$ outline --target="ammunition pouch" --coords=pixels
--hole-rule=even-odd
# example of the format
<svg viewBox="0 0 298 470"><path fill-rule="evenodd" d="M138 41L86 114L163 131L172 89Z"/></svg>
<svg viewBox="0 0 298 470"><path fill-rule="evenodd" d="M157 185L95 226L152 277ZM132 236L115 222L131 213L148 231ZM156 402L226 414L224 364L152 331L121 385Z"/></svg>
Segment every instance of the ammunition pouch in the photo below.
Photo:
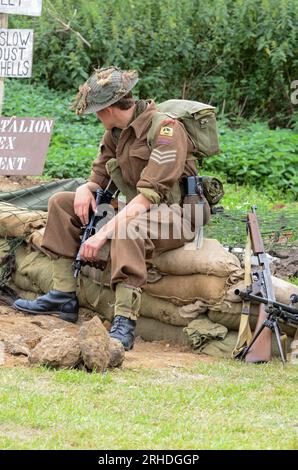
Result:
<svg viewBox="0 0 298 470"><path fill-rule="evenodd" d="M209 204L203 192L203 188L202 177L196 176L192 176L188 177L184 177L182 180L182 188L184 196L183 199L183 203L184 213L191 221L192 230L196 230L201 227L207 224L210 220L211 212Z"/></svg>

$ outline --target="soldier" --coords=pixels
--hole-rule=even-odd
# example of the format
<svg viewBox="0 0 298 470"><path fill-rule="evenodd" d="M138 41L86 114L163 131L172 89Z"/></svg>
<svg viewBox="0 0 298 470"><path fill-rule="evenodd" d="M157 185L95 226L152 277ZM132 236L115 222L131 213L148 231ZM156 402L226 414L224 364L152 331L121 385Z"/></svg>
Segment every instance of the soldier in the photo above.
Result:
<svg viewBox="0 0 298 470"><path fill-rule="evenodd" d="M114 318L110 332L110 336L119 340L127 351L133 347L136 323L141 305L141 288L147 281L147 266L153 254L183 246L185 242L194 239L194 234L190 219L183 216L182 177L197 175L194 159L190 156L194 150L193 144L181 123L167 118L157 122L152 147L148 145L147 136L158 110L153 101L134 100L131 91L139 79L135 71L123 71L115 67L97 69L80 89L75 104L76 113L82 116L94 112L106 129L97 158L93 163L92 173L88 181L74 192L59 192L49 199L48 216L42 246L52 259L53 273L53 290L33 301L18 299L13 307L32 314L58 314L63 320L77 322L79 308L76 292L77 285L73 275L72 264L80 245L81 226L88 223L90 209L95 210L94 192L99 188L106 188L111 175L116 185L129 199L129 203L82 245L80 254L83 261L93 262L99 259L102 247L110 240L111 272L111 287L115 292ZM209 218L209 207L206 202L205 221Z"/></svg>

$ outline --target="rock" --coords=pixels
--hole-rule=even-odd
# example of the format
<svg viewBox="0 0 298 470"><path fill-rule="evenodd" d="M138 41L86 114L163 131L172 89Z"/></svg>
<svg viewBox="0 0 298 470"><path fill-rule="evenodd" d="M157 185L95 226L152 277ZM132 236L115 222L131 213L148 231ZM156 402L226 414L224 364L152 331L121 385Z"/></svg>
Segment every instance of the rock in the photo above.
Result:
<svg viewBox="0 0 298 470"><path fill-rule="evenodd" d="M0 341L4 345L5 363L18 365L26 360L26 365L35 364L43 364L57 368L69 368L78 367L85 371L94 370L101 372L110 367L119 367L124 359L124 349L120 343L111 339L97 315L88 321L92 313L86 310L86 314L80 319L81 325L69 323L50 315L31 315L16 311L12 308L0 306Z"/></svg>
<svg viewBox="0 0 298 470"><path fill-rule="evenodd" d="M124 360L125 356L125 351L123 346L120 341L114 338L110 338L110 358L108 366L109 368L113 368L120 367L122 364Z"/></svg>
<svg viewBox="0 0 298 470"><path fill-rule="evenodd" d="M5 351L9 354L13 355L14 356L18 356L22 355L25 356L29 356L30 352L30 350L28 346L25 342L21 335L12 335L5 341Z"/></svg>
<svg viewBox="0 0 298 470"><path fill-rule="evenodd" d="M56 329L42 339L30 353L29 358L29 362L32 364L41 364L56 368L69 368L74 367L80 362L80 353L81 353L78 339L70 335L62 329Z"/></svg>
<svg viewBox="0 0 298 470"><path fill-rule="evenodd" d="M81 351L81 356L85 367L89 370L94 370L98 372L102 372L106 370L109 364L110 358L110 338L106 330L97 316L96 316L91 320L84 323L79 330L79 344Z"/></svg>

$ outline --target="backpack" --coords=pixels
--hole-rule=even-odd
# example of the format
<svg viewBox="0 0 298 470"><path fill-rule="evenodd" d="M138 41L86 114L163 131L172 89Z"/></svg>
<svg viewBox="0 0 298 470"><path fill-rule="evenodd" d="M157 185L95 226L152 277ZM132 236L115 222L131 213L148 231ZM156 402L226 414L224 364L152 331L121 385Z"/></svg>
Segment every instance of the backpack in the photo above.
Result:
<svg viewBox="0 0 298 470"><path fill-rule="evenodd" d="M188 135L192 141L196 149L194 153L199 157L199 161L203 157L208 157L219 153L219 143L216 120L215 109L213 106L195 101L181 100L176 100L172 99L161 103L157 105L158 111L152 120L152 124L147 137L149 147L151 147L158 128L162 121L168 117L179 120L183 124Z"/></svg>

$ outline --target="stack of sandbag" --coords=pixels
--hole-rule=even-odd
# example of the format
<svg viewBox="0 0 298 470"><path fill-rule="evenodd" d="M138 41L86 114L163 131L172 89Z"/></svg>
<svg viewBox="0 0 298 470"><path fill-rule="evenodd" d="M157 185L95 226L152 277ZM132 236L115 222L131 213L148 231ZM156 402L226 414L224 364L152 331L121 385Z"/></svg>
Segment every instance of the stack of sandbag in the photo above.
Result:
<svg viewBox="0 0 298 470"><path fill-rule="evenodd" d="M244 275L240 262L236 256L230 253L216 240L204 239L201 247L197 249L194 243L188 243L183 247L163 253L153 258L148 275L148 284L144 286L142 295L141 316L179 327L186 326L200 315L206 313L211 321L221 324L234 331L238 329L242 305L241 299L234 294L235 288L242 288ZM1 237L22 237L27 242L17 248L15 255L16 269L12 279L19 288L39 294L49 291L52 287L52 262L41 250L40 246L47 214L42 212L34 212L17 208L9 204L1 203L0 208ZM82 269L79 281L78 291L80 305L98 313L102 319L111 319L113 314L114 294L109 287L110 274L87 266ZM293 291L298 294L298 288L273 277L277 300L288 304L290 295ZM256 322L259 307L252 304L252 328ZM1 257L1 245L6 241L0 239L0 259Z"/></svg>
<svg viewBox="0 0 298 470"><path fill-rule="evenodd" d="M50 259L41 252L29 249L27 245L22 245L16 249L15 255L16 269L12 276L14 284L21 289L39 294L48 292L53 287L52 282L52 264ZM106 319L111 320L113 316L113 305L115 300L114 293L108 286L103 286L83 274L80 275L78 294L80 306L90 309L98 313L102 319ZM189 321L187 317L189 312L193 313L191 309L197 309L196 305L192 306L176 305L168 301L151 296L143 291L142 296L141 315L145 317L156 319L165 323L177 326L186 326ZM4 244L0 242L0 258L1 256L1 246L4 247ZM103 272L100 276L104 276Z"/></svg>
<svg viewBox="0 0 298 470"><path fill-rule="evenodd" d="M177 249L165 252L153 258L152 263L156 270L163 275L162 279L154 283L148 284L144 289L153 296L161 298L179 305L188 305L197 302L201 302L202 306L207 308L211 305L218 303L224 296L227 289L238 281L243 278L243 270L237 257L225 250L223 246L216 240L212 239L204 239L201 246L197 249L195 242L188 243L184 246Z"/></svg>
<svg viewBox="0 0 298 470"><path fill-rule="evenodd" d="M242 274L240 264L236 258L225 251L223 247L215 240L204 240L203 246L198 250L193 251L183 247L172 251L171 264L175 264L175 256L178 256L179 272L181 272L181 258L185 249L185 266L186 276L166 274L162 276L158 274L156 282L147 284L144 288L142 298L141 315L149 318L153 318L175 326L185 326L200 314L206 312L211 305L216 305L224 296L227 289L235 278L240 278ZM22 289L40 293L46 292L52 288L52 264L50 259L40 251L34 250L24 244L15 251L16 269L13 278L16 285ZM109 274L87 267L82 270L79 287L79 297L80 305L98 312L105 318L112 318L114 294L109 287ZM213 259L209 266L207 260L211 249L214 254L214 260L217 256L220 276L216 276L216 263ZM160 258L163 269L172 269L170 263L169 268L163 264L168 254L164 253ZM228 270L224 265L224 258L229 259L230 255L230 266ZM154 264L159 265L159 258L154 258ZM197 263L193 261L194 256L198 258ZM192 265L188 266L188 259L192 261ZM88 276L93 274L93 280Z"/></svg>
<svg viewBox="0 0 298 470"><path fill-rule="evenodd" d="M223 298L228 287L243 277L243 272L238 259L223 248L218 241L205 239L199 250L192 242L184 247L162 254L152 260L152 267L148 273L148 284L144 287L142 297L141 316L152 318L176 326L185 326L200 314L206 312L210 306L218 303ZM28 211L5 203L0 206L0 221L2 225L1 237L20 237L24 239L27 245L21 246L16 250L16 271L12 277L17 287L37 293L47 292L52 286L52 269L50 259L41 252L41 242L46 222L47 214L39 211ZM80 278L79 300L81 305L92 309L107 318L111 318L113 309L114 294L109 288L110 275L107 271L103 273L87 266L83 268Z"/></svg>

